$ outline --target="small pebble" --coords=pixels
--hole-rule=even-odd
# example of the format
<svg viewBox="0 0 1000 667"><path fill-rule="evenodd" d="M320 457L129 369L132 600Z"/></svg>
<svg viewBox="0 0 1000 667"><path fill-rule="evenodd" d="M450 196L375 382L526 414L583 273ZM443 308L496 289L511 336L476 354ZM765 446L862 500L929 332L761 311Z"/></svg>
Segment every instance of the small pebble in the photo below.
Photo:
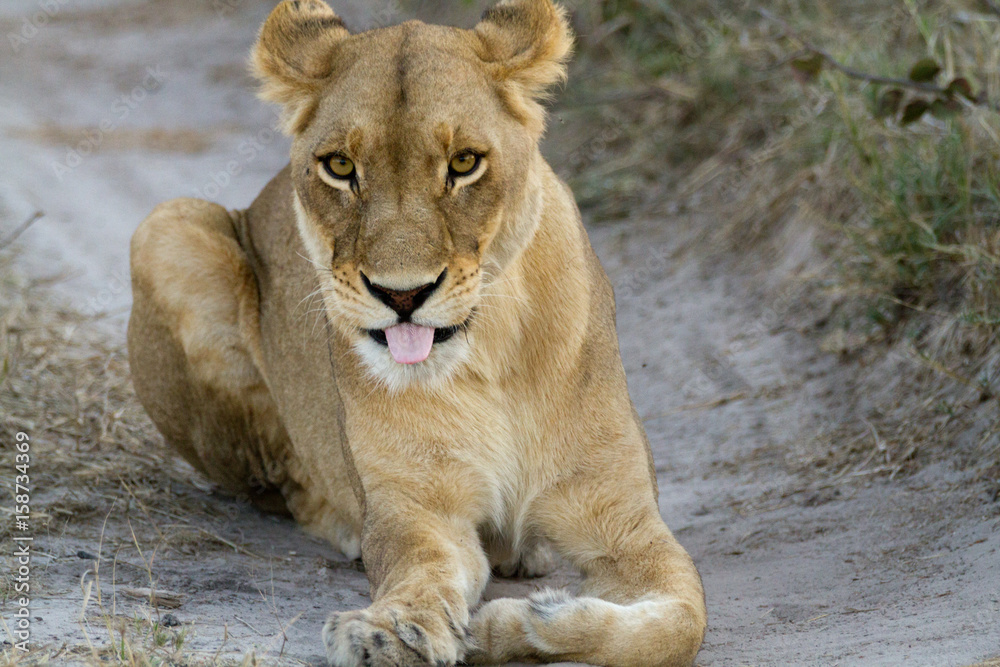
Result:
<svg viewBox="0 0 1000 667"><path fill-rule="evenodd" d="M97 560L96 556L84 550L79 550L76 552L76 556L81 559L93 560Z"/></svg>

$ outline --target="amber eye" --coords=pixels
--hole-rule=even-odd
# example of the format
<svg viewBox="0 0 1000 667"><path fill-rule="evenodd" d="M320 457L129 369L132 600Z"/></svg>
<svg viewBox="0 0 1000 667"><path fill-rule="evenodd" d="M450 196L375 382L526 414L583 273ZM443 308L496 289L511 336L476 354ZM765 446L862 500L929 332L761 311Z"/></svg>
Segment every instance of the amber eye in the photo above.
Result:
<svg viewBox="0 0 1000 667"><path fill-rule="evenodd" d="M452 176L462 176L470 174L476 170L480 163L480 156L471 152L465 152L459 154L452 158L449 164L449 171Z"/></svg>
<svg viewBox="0 0 1000 667"><path fill-rule="evenodd" d="M329 175L337 179L344 180L349 180L354 178L355 174L355 165L350 159L342 155L336 154L332 154L322 158L323 166Z"/></svg>

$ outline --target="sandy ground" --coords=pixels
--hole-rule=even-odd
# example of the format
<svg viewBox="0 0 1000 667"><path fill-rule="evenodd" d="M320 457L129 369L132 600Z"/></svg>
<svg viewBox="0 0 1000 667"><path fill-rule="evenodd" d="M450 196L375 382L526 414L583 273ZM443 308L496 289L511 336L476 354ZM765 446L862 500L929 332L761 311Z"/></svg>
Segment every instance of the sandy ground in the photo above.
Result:
<svg viewBox="0 0 1000 667"><path fill-rule="evenodd" d="M621 347L633 397L646 425L657 465L663 515L700 567L707 591L711 624L699 665L966 665L1000 656L1000 507L962 474L941 463L902 480L869 479L863 467L836 478L796 473L787 461L824 427L855 419L847 397L855 370L818 351L814 341L776 321L768 289L809 259L808 237L790 242L779 267L750 271L701 257L693 240L705 217L697 209L679 216L591 227L592 240L616 286ZM261 0L131 2L66 0L32 33L41 5L28 0L6 0L0 8L0 33L32 34L14 50L6 38L0 49L0 235L38 209L46 214L23 238L18 263L33 277L62 275L57 294L86 312L111 314L94 325L119 342L127 303L127 240L138 222L159 200L198 193L231 206L245 206L286 160L287 140L272 132L273 111L256 102L241 63L269 6ZM36 544L40 596L33 608L35 641L69 648L106 640L102 615L163 618L168 611L186 630L185 648L202 657L256 654L271 662L322 664L320 629L328 611L368 605L364 572L285 520L267 516L219 495L178 464L161 487L173 510L148 507L125 494L99 499L85 518L55 521ZM337 7L353 26L406 19L399 6L354 0ZM485 597L524 594L537 587L571 585L575 575L563 570L536 581L494 581ZM182 596L179 607L156 611L125 593L151 584ZM546 151L558 167L562 148L557 130Z"/></svg>

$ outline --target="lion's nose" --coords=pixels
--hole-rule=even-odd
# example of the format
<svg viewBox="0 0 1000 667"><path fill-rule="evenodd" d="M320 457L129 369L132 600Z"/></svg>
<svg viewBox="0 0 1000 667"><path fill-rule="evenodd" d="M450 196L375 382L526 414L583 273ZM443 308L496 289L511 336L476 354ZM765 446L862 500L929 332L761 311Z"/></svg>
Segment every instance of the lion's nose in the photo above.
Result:
<svg viewBox="0 0 1000 667"><path fill-rule="evenodd" d="M364 284L370 293L397 313L403 321L408 320L414 311L418 309L443 282L447 271L446 268L433 283L429 283L407 290L400 290L392 289L373 283L362 271L361 276Z"/></svg>

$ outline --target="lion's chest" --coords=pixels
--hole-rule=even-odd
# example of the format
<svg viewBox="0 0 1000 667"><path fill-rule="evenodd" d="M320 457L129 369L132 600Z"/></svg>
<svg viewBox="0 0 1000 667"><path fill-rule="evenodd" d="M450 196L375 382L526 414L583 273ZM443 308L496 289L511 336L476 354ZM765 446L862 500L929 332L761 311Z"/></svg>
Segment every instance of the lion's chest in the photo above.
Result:
<svg viewBox="0 0 1000 667"><path fill-rule="evenodd" d="M347 405L347 424L351 447L362 484L366 489L391 485L434 510L467 518L477 525L490 527L490 531L510 538L524 530L531 502L549 481L553 464L548 453L551 448L550 418L539 411L536 404L488 388L483 391L430 397L424 404L405 403L387 408L375 409L360 402Z"/></svg>

